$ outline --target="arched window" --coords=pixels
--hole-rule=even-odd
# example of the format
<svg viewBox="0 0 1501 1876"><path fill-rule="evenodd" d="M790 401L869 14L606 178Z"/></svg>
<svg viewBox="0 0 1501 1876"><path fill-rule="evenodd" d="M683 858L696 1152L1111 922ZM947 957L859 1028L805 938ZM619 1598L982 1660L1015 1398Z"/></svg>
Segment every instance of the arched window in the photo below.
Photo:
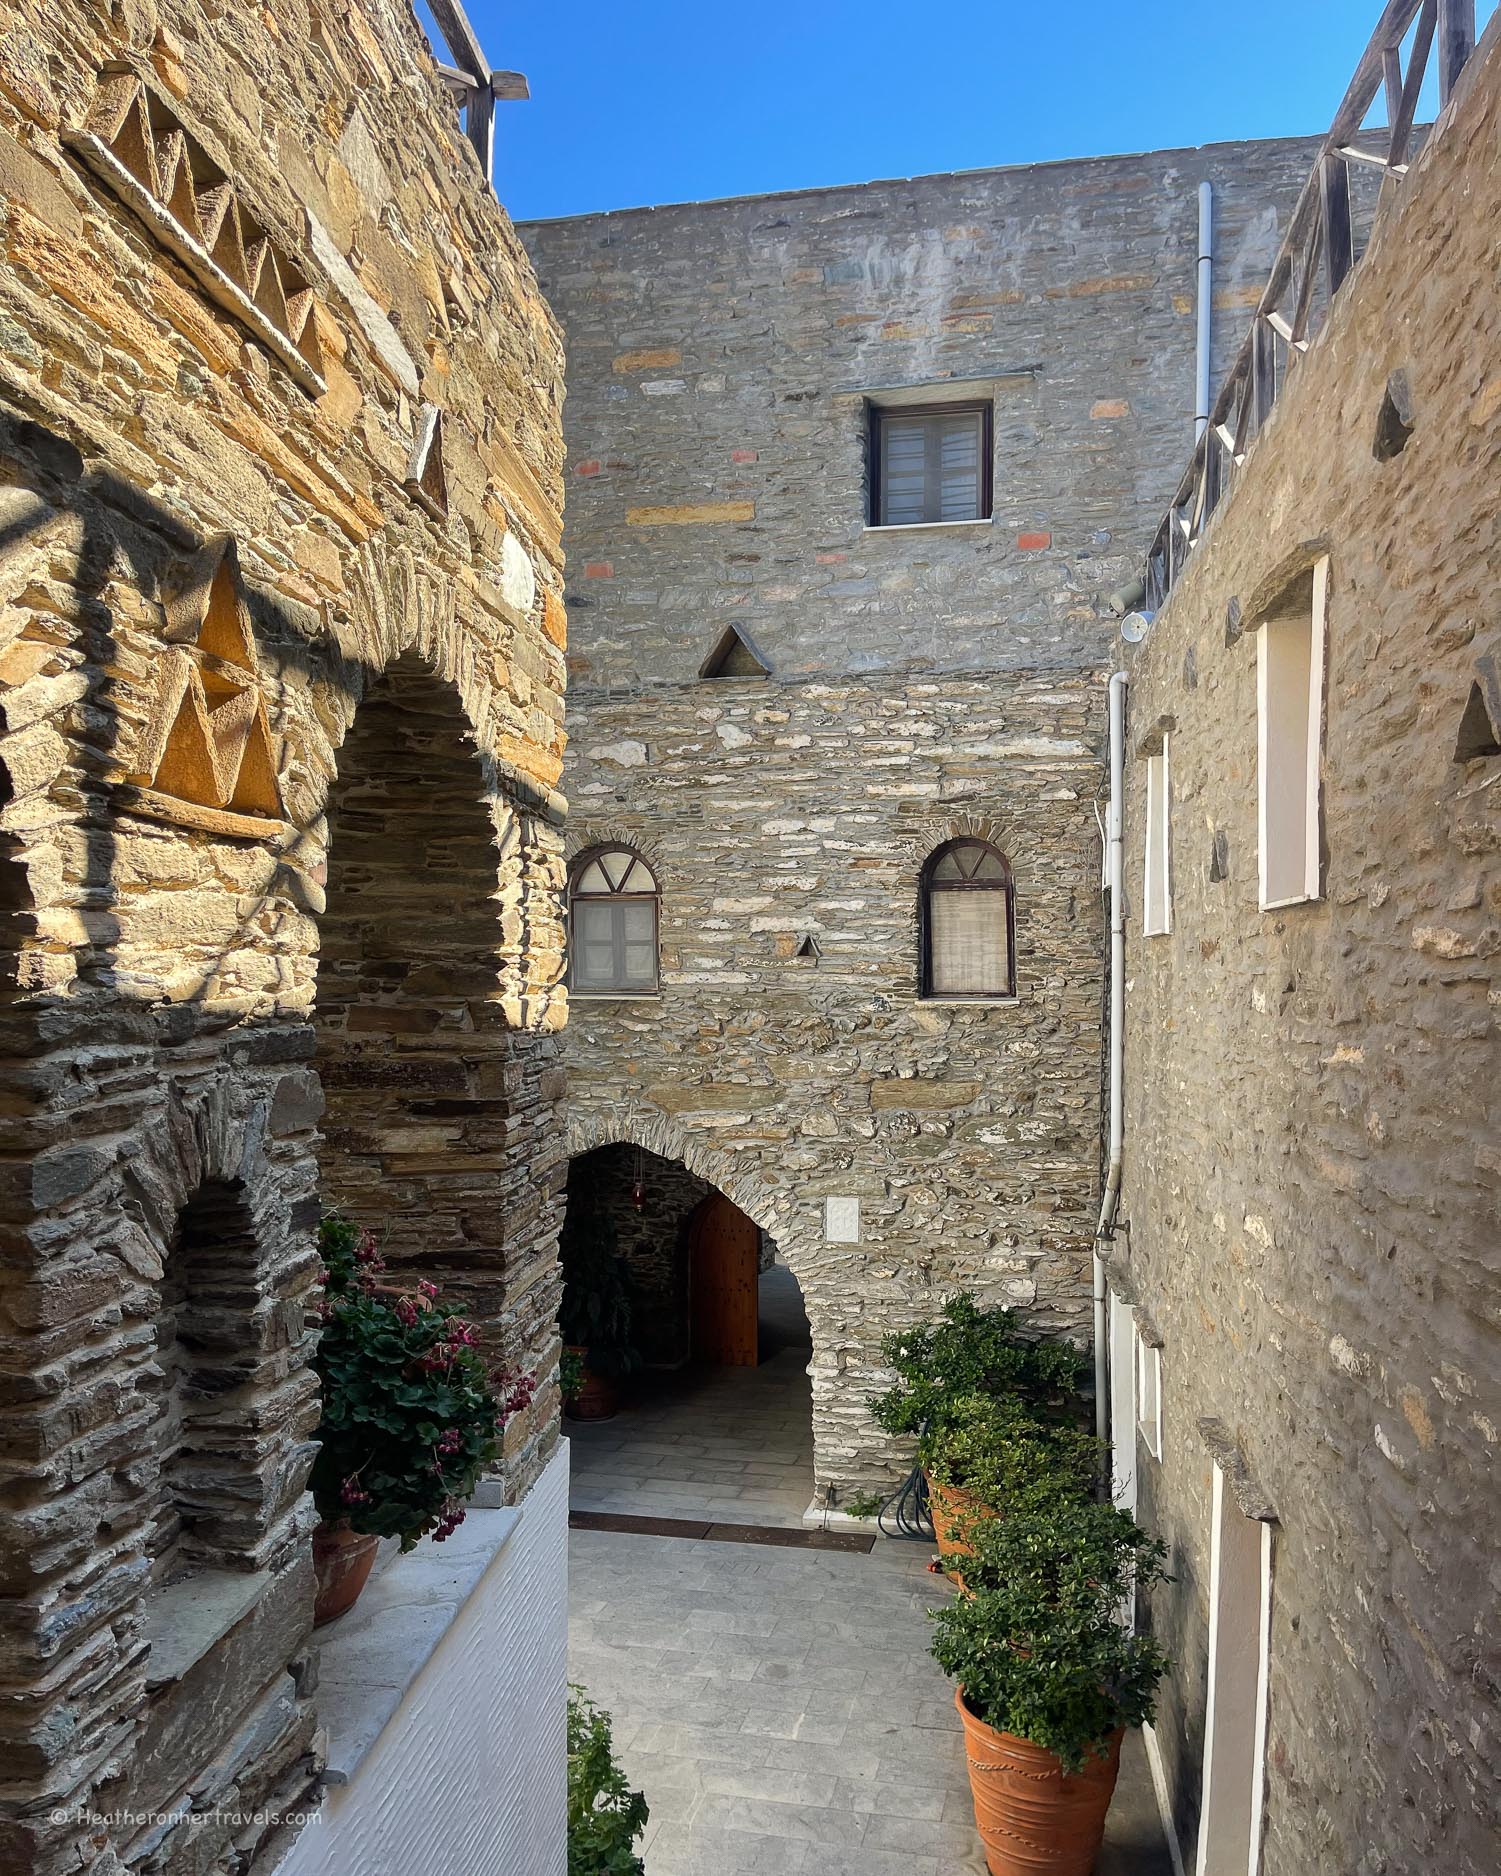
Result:
<svg viewBox="0 0 1501 1876"><path fill-rule="evenodd" d="M933 998L1003 998L1015 995L1013 881L1006 857L986 841L966 837L943 844L926 861L920 883L921 995Z"/></svg>
<svg viewBox="0 0 1501 1876"><path fill-rule="evenodd" d="M658 884L643 859L627 848L594 848L578 857L570 885L571 988L582 994L650 994L658 989Z"/></svg>

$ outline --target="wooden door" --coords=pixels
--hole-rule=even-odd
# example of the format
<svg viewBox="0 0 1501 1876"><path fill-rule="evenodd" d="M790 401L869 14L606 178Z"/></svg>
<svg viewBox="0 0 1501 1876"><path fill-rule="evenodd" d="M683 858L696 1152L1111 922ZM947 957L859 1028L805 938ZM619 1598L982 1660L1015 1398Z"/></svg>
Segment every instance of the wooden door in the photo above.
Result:
<svg viewBox="0 0 1501 1876"><path fill-rule="evenodd" d="M722 1194L713 1193L697 1208L690 1221L689 1240L692 1349L696 1360L718 1365L756 1365L758 1361L758 1299L759 1233L755 1223Z"/></svg>

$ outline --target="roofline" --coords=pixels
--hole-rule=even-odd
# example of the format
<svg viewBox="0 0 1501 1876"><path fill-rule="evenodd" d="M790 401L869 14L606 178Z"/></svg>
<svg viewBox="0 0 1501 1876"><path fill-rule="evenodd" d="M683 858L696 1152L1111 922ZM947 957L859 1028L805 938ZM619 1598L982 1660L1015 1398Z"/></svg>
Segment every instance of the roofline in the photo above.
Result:
<svg viewBox="0 0 1501 1876"><path fill-rule="evenodd" d="M1262 149L1318 144L1326 132L1315 132L1304 135L1232 139L1202 144L1105 153L1014 164L982 166L954 171L927 172L911 177L885 177L856 182L815 185L799 188L631 206L566 215L517 219L514 224L518 229L664 213L679 209L726 208L745 204L800 200L809 197L962 179L1023 174L1091 165L1137 161L1148 158L1202 157L1218 151L1251 147Z"/></svg>

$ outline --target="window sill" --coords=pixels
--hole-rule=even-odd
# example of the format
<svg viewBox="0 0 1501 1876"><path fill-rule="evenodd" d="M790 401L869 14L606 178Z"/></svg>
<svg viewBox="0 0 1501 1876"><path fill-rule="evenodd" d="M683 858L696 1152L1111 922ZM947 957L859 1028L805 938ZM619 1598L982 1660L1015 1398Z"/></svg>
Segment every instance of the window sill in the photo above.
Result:
<svg viewBox="0 0 1501 1876"><path fill-rule="evenodd" d="M569 992L569 1005L644 1002L662 1001L662 991L652 992Z"/></svg>
<svg viewBox="0 0 1501 1876"><path fill-rule="evenodd" d="M861 531L865 534L928 531L949 531L959 529L987 529L993 526L993 517L981 517L966 520L929 522L906 524L866 524Z"/></svg>
<svg viewBox="0 0 1501 1876"><path fill-rule="evenodd" d="M930 995L918 997L915 1001L922 1006L939 1008L948 1007L1016 1007L1024 1000L1019 996L956 996Z"/></svg>
<svg viewBox="0 0 1501 1876"><path fill-rule="evenodd" d="M1270 901L1262 901L1259 908L1264 912L1279 911L1302 905L1323 903L1324 897L1323 893L1303 893L1286 898Z"/></svg>
<svg viewBox="0 0 1501 1876"><path fill-rule="evenodd" d="M1147 938L1153 938L1169 936L1173 933L1171 925L1157 928L1143 928L1142 937Z"/></svg>

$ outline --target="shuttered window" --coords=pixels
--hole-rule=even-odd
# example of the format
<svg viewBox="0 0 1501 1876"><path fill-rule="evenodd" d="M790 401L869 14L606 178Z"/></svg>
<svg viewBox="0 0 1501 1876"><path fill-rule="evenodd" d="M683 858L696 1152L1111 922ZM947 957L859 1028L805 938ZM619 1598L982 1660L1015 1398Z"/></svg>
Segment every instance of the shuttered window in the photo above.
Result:
<svg viewBox="0 0 1501 1876"><path fill-rule="evenodd" d="M658 891L654 877L641 857L624 849L595 849L579 858L570 887L570 986L582 994L650 994L658 989Z"/></svg>
<svg viewBox="0 0 1501 1876"><path fill-rule="evenodd" d="M991 513L990 438L990 405L971 405L923 409L874 409L873 420L872 477L874 493L871 516L877 526L897 526L986 519Z"/></svg>
<svg viewBox="0 0 1501 1876"><path fill-rule="evenodd" d="M925 867L921 884L922 994L929 997L1002 998L1015 995L1013 889L1009 865L1002 853L984 841L969 839L950 842L933 854Z"/></svg>

